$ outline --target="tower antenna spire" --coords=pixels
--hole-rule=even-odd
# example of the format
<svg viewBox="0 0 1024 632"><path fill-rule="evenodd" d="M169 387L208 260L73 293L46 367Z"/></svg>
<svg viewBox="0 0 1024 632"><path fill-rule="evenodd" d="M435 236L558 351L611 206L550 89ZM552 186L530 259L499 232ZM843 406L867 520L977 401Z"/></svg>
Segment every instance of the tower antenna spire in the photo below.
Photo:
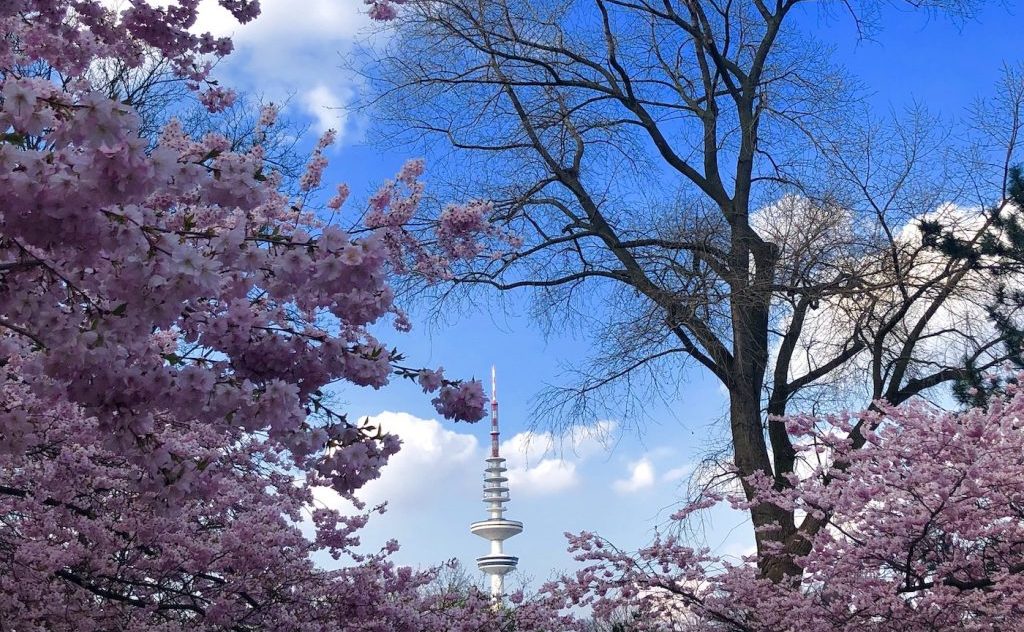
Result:
<svg viewBox="0 0 1024 632"><path fill-rule="evenodd" d="M490 553L477 558L478 568L490 576L491 594L496 604L500 604L504 593L504 576L515 569L518 563L518 557L504 554L503 541L522 532L523 526L521 522L504 519L504 504L510 500L507 484L505 461L499 453L498 405L496 383L496 369L492 364L491 379L491 455L486 460L488 465L484 473L483 500L487 504L488 519L472 523L470 532L490 541Z"/></svg>
<svg viewBox="0 0 1024 632"><path fill-rule="evenodd" d="M491 458L499 458L499 426L498 407L496 383L496 367L492 364L491 374Z"/></svg>

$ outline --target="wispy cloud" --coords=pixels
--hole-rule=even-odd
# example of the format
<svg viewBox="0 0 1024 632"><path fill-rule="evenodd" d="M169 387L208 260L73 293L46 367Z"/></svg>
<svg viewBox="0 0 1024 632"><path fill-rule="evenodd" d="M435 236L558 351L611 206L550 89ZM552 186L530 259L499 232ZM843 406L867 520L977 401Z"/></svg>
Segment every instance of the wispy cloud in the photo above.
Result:
<svg viewBox="0 0 1024 632"><path fill-rule="evenodd" d="M601 421L592 425L575 427L562 434L529 431L518 433L501 444L501 453L507 460L509 483L516 494L535 495L553 494L578 486L581 481L578 469L579 464L594 455L607 450L606 440L615 423L608 421Z"/></svg>
<svg viewBox="0 0 1024 632"><path fill-rule="evenodd" d="M690 464L686 464L682 466L673 468L661 475L661 480L664 482L676 482L691 474L695 468Z"/></svg>
<svg viewBox="0 0 1024 632"><path fill-rule="evenodd" d="M655 469L653 464L649 458L644 457L637 461L630 463L629 468L629 476L625 478L613 481L612 488L617 492L622 494L631 493L652 487L655 483L656 477Z"/></svg>
<svg viewBox="0 0 1024 632"><path fill-rule="evenodd" d="M345 100L331 88L324 84L318 84L313 89L309 90L302 95L301 102L305 110L315 121L316 130L321 133L325 132L330 129L334 129L339 133L337 142L343 142L348 112L345 108Z"/></svg>
<svg viewBox="0 0 1024 632"><path fill-rule="evenodd" d="M397 435L402 441L402 449L389 460L378 479L369 482L356 493L358 497L372 506L387 501L391 510L400 512L413 511L436 505L456 489L470 499L477 485L482 462L482 450L476 437L450 430L434 419L422 419L403 412L383 412L370 418L370 423L379 426L383 432ZM352 510L352 506L328 488L317 490L316 500L328 506L348 511Z"/></svg>
<svg viewBox="0 0 1024 632"><path fill-rule="evenodd" d="M294 114L308 116L319 133L330 128L338 130L340 144L358 128L346 109L359 88L359 79L342 70L342 57L350 52L356 39L370 24L362 3L331 0L262 0L262 15L251 23L242 26L214 0L202 0L195 31L233 37L235 51L215 72L231 86L260 95L279 103L291 102Z"/></svg>

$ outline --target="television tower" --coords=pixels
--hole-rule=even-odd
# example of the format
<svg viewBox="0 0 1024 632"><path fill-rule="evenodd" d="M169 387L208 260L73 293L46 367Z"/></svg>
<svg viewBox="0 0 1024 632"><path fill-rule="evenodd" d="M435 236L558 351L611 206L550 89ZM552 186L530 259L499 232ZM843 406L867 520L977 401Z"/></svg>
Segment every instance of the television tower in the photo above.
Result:
<svg viewBox="0 0 1024 632"><path fill-rule="evenodd" d="M504 595L504 576L515 569L518 563L518 558L504 553L503 546L504 541L522 532L523 526L521 522L504 519L504 504L510 500L507 484L505 461L499 454L498 406L496 394L496 372L492 365L491 430L491 449L484 475L483 502L487 504L488 519L472 523L470 529L472 533L490 541L490 553L477 558L478 568L490 576L491 592L492 598L499 603Z"/></svg>

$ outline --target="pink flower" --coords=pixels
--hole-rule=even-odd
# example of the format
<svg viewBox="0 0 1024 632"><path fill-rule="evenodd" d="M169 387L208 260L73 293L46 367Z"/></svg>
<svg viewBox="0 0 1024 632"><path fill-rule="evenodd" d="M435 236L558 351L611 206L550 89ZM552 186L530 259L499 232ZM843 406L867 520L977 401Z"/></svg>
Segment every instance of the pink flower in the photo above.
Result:
<svg viewBox="0 0 1024 632"><path fill-rule="evenodd" d="M276 105L272 104L263 105L260 109L260 116L257 124L259 128L264 129L271 127L276 122L279 111Z"/></svg>
<svg viewBox="0 0 1024 632"><path fill-rule="evenodd" d="M224 110L231 106L236 100L236 94L234 91L222 88L218 86L210 88L200 93L199 97L202 104L211 112L219 112Z"/></svg>
<svg viewBox="0 0 1024 632"><path fill-rule="evenodd" d="M338 186L336 194L330 200L327 205L330 209L338 210L343 206L349 195L349 186L342 184Z"/></svg>
<svg viewBox="0 0 1024 632"><path fill-rule="evenodd" d="M421 370L417 378L418 382L425 393L433 392L439 389L443 382L443 369L439 368L436 370L431 370L425 369Z"/></svg>
<svg viewBox="0 0 1024 632"><path fill-rule="evenodd" d="M154 58L181 77L211 110L229 106L233 93L209 81L210 58L230 53L231 40L193 32L199 1L129 2L117 12L98 0L0 0L0 20L5 26L1 123L39 137L26 144L15 134L0 142L0 173L4 194L0 312L8 326L0 340L0 511L1 516L0 605L5 629L210 629L323 630L330 629L479 631L494 623L488 595L472 590L453 612L423 588L435 572L396 568L389 559L393 543L375 552L354 549L369 512L349 517L321 508L312 511L314 535L303 530L317 488L327 486L347 498L379 474L401 442L333 409L324 393L332 386L382 388L399 369L392 345L371 336L370 326L391 313L399 330L409 329L408 317L396 306L390 279L422 265L435 279L445 276L450 259L414 230L421 197L423 161L412 161L374 197L365 221L347 234L278 189L258 134L253 147L238 152L223 134L192 138L173 120L154 137L144 135L137 112L91 87L84 74L102 60L118 59L131 71ZM481 417L484 399L479 382L445 386L440 368L417 376L444 415L460 420ZM317 143L301 185L307 192L322 185L332 134ZM539 622L529 599L517 608L519 629L566 629ZM241 22L254 18L260 8L256 0L219 0ZM16 77L13 69L48 68L60 81ZM350 562L327 572L313 562L324 553ZM275 123L270 105L258 114L261 128ZM393 16L393 3L375 3L377 17ZM343 184L329 206L340 209L349 191Z"/></svg>
<svg viewBox="0 0 1024 632"><path fill-rule="evenodd" d="M478 379L463 382L456 386L442 386L438 397L432 400L436 410L443 416L448 419L474 422L480 420L485 415L485 399L481 383Z"/></svg>

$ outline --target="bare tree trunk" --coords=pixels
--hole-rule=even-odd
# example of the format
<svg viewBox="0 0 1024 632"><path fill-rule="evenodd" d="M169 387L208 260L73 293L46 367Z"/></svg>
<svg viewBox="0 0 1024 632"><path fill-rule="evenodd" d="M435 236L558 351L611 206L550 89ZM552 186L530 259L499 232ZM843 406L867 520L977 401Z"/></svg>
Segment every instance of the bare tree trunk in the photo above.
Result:
<svg viewBox="0 0 1024 632"><path fill-rule="evenodd" d="M759 471L769 480L779 478L769 457L769 448L766 439L761 401L769 355L768 327L771 304L771 283L775 275L777 250L773 245L762 242L745 223L734 228L732 268L738 274L731 286L731 310L733 354L729 388L729 414L735 466L748 501L756 500L756 492L745 479ZM782 555L783 544L795 533L794 513L768 503L754 505L750 511L758 554L758 564L761 574L776 582L788 576L799 578L802 570L790 556ZM747 213L735 213L740 217L747 218Z"/></svg>

